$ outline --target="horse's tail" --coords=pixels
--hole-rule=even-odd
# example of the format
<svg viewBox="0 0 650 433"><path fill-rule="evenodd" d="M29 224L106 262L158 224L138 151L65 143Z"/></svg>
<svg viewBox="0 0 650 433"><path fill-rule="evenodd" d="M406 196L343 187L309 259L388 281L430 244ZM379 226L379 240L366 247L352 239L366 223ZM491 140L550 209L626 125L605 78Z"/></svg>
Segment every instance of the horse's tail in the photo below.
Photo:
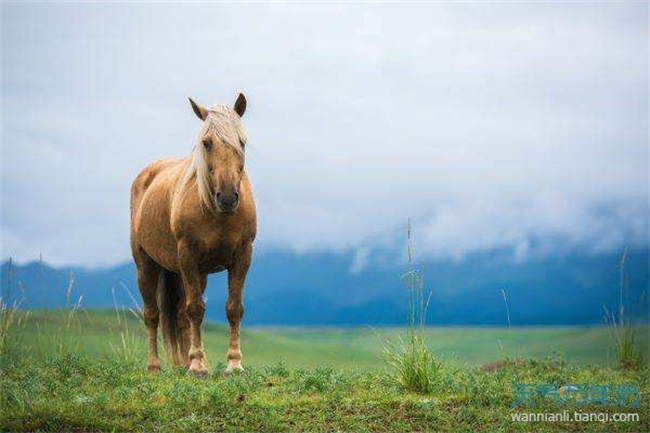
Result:
<svg viewBox="0 0 650 433"><path fill-rule="evenodd" d="M164 270L160 273L157 289L157 297L160 321L165 348L168 359L176 366L183 366L188 364L188 355L190 343L189 338L189 321L186 314L181 313L181 308L185 303L185 295L180 275Z"/></svg>

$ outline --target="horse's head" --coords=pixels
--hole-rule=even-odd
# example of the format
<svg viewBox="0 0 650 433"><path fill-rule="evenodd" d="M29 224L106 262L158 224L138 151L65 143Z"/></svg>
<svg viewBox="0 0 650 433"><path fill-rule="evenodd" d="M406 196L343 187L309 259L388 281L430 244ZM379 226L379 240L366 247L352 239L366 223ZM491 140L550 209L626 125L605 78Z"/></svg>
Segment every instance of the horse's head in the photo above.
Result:
<svg viewBox="0 0 650 433"><path fill-rule="evenodd" d="M223 213L232 213L236 210L239 203L239 191L244 172L246 136L241 120L246 108L246 99L243 94L239 94L233 108L222 105L209 109L189 99L195 114L204 122L195 151L194 160L199 194L204 202L210 205L217 211Z"/></svg>

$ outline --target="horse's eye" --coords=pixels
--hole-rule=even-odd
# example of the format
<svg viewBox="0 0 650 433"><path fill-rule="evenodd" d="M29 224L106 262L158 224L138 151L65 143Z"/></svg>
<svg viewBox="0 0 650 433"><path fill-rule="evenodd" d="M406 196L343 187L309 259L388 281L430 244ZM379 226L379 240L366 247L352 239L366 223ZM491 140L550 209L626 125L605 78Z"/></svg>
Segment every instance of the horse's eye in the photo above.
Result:
<svg viewBox="0 0 650 433"><path fill-rule="evenodd" d="M244 141L240 139L239 142L240 140L240 145L242 149L246 149L245 148L246 143Z"/></svg>
<svg viewBox="0 0 650 433"><path fill-rule="evenodd" d="M210 139L204 139L202 143L203 143L203 145L206 150L210 150L212 146L212 143Z"/></svg>
<svg viewBox="0 0 650 433"><path fill-rule="evenodd" d="M238 168L238 173L241 173L243 170L244 166L242 165L241 164Z"/></svg>

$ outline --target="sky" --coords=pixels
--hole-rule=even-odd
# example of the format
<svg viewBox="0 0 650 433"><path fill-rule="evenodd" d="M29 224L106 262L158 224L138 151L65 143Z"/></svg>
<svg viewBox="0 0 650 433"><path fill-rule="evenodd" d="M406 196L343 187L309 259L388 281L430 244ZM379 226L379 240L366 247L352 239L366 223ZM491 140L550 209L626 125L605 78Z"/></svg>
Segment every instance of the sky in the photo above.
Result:
<svg viewBox="0 0 650 433"><path fill-rule="evenodd" d="M108 266L129 259L129 187L137 173L155 159L189 155L201 126L187 102L188 95L206 105L233 103L240 91L249 98L244 123L249 137L246 162L258 206L258 250L354 251L353 270L363 269L373 251L402 245L406 219L412 219L419 258L460 261L473 254L503 249L516 261L571 250L593 254L615 251L625 245L648 246L648 4L643 2L525 3L280 3L169 4L133 3L2 3L2 163L1 208L2 258L25 262L39 258L56 265Z"/></svg>

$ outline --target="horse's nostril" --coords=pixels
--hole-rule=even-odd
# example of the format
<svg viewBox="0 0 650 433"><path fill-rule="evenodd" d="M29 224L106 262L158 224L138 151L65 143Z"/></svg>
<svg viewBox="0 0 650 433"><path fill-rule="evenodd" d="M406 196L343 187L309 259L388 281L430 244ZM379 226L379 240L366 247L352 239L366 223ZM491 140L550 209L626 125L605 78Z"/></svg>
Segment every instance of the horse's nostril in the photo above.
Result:
<svg viewBox="0 0 650 433"><path fill-rule="evenodd" d="M233 208L237 206L239 202L239 195L236 191L231 194L223 194L218 191L215 195L218 204L224 208Z"/></svg>

